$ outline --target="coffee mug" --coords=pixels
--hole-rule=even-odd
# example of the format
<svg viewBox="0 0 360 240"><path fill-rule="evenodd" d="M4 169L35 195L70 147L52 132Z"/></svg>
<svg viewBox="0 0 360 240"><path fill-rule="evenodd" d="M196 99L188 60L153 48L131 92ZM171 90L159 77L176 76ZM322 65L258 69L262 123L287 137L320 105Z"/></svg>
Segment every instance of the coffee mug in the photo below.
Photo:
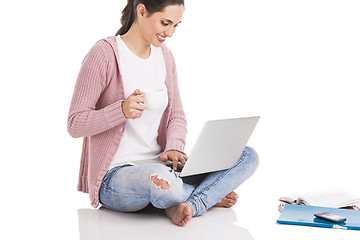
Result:
<svg viewBox="0 0 360 240"><path fill-rule="evenodd" d="M142 91L145 99L144 104L146 108L144 109L151 111L155 111L159 110L163 108L166 101L166 89L164 88L156 88L152 89L147 89Z"/></svg>

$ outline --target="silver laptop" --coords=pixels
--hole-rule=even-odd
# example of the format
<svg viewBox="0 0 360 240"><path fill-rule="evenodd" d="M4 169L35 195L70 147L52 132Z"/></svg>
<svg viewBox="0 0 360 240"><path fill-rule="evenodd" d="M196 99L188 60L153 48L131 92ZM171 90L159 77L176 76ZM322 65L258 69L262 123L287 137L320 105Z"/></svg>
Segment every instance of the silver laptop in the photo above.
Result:
<svg viewBox="0 0 360 240"><path fill-rule="evenodd" d="M257 117L240 118L220 120L211 120L206 122L191 152L185 165L179 175L182 177L221 170L230 168L236 164L244 149L260 117L256 116Z"/></svg>

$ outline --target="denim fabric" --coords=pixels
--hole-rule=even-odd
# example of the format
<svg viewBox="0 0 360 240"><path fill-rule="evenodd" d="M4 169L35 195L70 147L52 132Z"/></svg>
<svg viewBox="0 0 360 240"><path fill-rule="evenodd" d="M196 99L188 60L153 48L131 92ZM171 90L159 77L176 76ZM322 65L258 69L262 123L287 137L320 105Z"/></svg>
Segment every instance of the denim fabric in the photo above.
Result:
<svg viewBox="0 0 360 240"><path fill-rule="evenodd" d="M237 163L230 169L189 177L181 178L170 168L162 164L126 165L113 168L108 171L103 180L100 189L100 203L107 208L124 212L132 212L140 210L144 208L150 203L156 208L165 209L179 204L184 202L190 205L194 211L194 216L198 216L204 213L215 204L221 201L221 199L235 189L253 174L257 167L259 162L259 158L256 152L250 146L245 148ZM151 180L152 176L156 176L160 179L165 180L170 186L165 190L155 184Z"/></svg>

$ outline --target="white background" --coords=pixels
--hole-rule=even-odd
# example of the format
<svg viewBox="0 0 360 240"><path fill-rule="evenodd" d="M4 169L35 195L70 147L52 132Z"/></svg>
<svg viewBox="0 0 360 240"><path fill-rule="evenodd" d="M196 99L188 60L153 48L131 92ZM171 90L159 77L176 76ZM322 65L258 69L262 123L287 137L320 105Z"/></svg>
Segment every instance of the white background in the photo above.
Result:
<svg viewBox="0 0 360 240"><path fill-rule="evenodd" d="M176 58L180 89L188 122L188 134L186 152L190 150L205 120L260 115L261 119L248 144L256 149L260 156L261 164L252 178L237 190L240 197L236 212L243 219L237 223L248 230L255 239L266 239L270 236L287 239L290 234L300 229L276 225L278 197L294 193L311 193L336 189L345 189L355 195L360 195L359 167L360 121L359 105L360 101L358 82L360 78L360 5L359 1L305 0L240 1L236 0L223 1L187 0L183 20L173 38L165 40ZM76 79L83 59L95 42L107 36L114 35L120 26L120 16L126 1L82 1L35 1L13 1L2 4L0 12L1 32L0 56L1 66L1 146L2 218L7 222L0 234L11 234L13 239L33 236L40 239L48 238L50 233L54 239L78 239L78 221L76 213L77 208L91 208L87 195L76 191L82 139L72 139L66 129L68 111ZM330 230L322 233L327 234L327 239L355 239L360 233L353 231ZM300 238L313 239L303 231L304 235L294 235Z"/></svg>

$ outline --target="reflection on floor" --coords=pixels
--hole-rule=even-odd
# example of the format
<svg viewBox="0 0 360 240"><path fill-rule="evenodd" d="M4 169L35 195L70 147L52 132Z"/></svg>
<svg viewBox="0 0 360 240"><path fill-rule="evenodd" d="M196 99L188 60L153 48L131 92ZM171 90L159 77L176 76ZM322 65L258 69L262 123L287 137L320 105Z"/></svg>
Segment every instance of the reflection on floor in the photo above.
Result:
<svg viewBox="0 0 360 240"><path fill-rule="evenodd" d="M143 238L160 240L165 239L177 240L178 239L184 240L197 239L221 239L231 237L236 237L236 239L249 240L255 240L247 230L233 224L236 220L236 214L233 209L216 208L212 208L205 214L199 217L194 218L184 227L179 227L173 224L166 216L164 210L156 209L152 207L148 207L141 211L136 213L124 213L113 211L102 207L99 209L78 209L80 240L93 240L130 239L143 239Z"/></svg>

